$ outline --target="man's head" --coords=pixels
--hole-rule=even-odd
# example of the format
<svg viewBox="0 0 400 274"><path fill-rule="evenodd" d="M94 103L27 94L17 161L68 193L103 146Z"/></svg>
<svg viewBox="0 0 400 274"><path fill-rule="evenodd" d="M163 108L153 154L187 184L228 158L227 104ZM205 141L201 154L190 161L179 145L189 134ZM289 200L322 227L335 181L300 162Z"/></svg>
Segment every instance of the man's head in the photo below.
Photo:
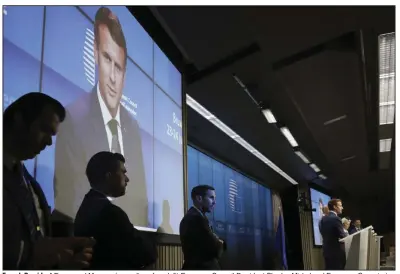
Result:
<svg viewBox="0 0 400 274"><path fill-rule="evenodd" d="M191 197L193 201L193 204L204 213L212 211L216 203L216 195L215 190L212 186L204 185L200 185L195 187L194 187L191 192Z"/></svg>
<svg viewBox="0 0 400 274"><path fill-rule="evenodd" d="M65 118L65 110L61 103L46 94L37 92L34 92L23 95L6 108L3 114L4 126L4 135L13 146L6 148L20 161L32 159L48 146L52 145L52 137L57 134L59 125Z"/></svg>
<svg viewBox="0 0 400 274"><path fill-rule="evenodd" d="M343 226L346 230L348 230L350 226L350 222L351 222L350 220L346 218L342 218L342 222Z"/></svg>
<svg viewBox="0 0 400 274"><path fill-rule="evenodd" d="M354 222L354 226L357 228L361 228L361 220L359 219L355 219Z"/></svg>
<svg viewBox="0 0 400 274"><path fill-rule="evenodd" d="M95 38L94 54L98 70L99 87L101 95L112 115L116 114L121 100L124 83L126 69L127 55L127 49L125 37L123 33L121 25L117 17L111 10L105 7L101 7L97 12L95 16L94 30Z"/></svg>
<svg viewBox="0 0 400 274"><path fill-rule="evenodd" d="M108 196L113 197L119 197L124 195L126 191L127 183L130 181L126 174L125 161L124 156L118 153L113 153L104 151L96 153L89 161L86 170L86 174L89 181L91 187L103 193Z"/></svg>
<svg viewBox="0 0 400 274"><path fill-rule="evenodd" d="M328 207L330 211L334 211L335 212L339 215L340 213L341 215L343 210L342 201L339 199L333 199L328 202Z"/></svg>
<svg viewBox="0 0 400 274"><path fill-rule="evenodd" d="M322 212L324 216L328 215L329 211L329 210L328 206L323 206L322 211Z"/></svg>

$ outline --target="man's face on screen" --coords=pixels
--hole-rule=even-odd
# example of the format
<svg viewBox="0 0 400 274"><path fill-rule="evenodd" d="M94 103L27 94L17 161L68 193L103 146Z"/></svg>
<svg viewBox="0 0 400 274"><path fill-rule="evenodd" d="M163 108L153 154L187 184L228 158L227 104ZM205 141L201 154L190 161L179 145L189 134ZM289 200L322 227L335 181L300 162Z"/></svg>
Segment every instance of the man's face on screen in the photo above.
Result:
<svg viewBox="0 0 400 274"><path fill-rule="evenodd" d="M99 41L95 41L95 57L98 68L99 80L99 87L101 95L112 115L116 114L119 106L124 85L125 69L126 64L125 63L126 58L124 49L117 44L113 39L109 30L106 25L99 25L98 28L99 38L98 36Z"/></svg>
<svg viewBox="0 0 400 274"><path fill-rule="evenodd" d="M36 156L48 146L52 146L52 137L56 135L58 131L60 120L58 116L51 107L45 107L40 115L30 125L22 124L16 128L20 128L19 133L20 141L20 145L22 160L32 159Z"/></svg>
<svg viewBox="0 0 400 274"><path fill-rule="evenodd" d="M127 186L129 179L126 175L127 171L123 162L119 161L119 164L117 169L115 173L114 171L109 178L109 180L108 184L110 187L110 195L114 197L120 197L124 195L125 195Z"/></svg>
<svg viewBox="0 0 400 274"><path fill-rule="evenodd" d="M208 190L206 194L202 197L201 198L201 206L204 212L210 212L214 209L216 202L216 194L214 190Z"/></svg>

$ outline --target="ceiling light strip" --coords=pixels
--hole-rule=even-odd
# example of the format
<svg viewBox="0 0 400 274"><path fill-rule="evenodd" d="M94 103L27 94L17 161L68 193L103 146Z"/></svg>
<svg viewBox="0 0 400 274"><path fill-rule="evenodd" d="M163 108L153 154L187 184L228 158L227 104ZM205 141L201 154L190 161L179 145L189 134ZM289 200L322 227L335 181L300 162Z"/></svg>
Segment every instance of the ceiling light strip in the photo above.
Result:
<svg viewBox="0 0 400 274"><path fill-rule="evenodd" d="M297 185L298 183L292 178L277 166L270 160L262 154L237 134L220 120L187 94L186 95L186 101L187 105L193 109L216 126L222 131L234 140L259 159L283 177L292 184Z"/></svg>

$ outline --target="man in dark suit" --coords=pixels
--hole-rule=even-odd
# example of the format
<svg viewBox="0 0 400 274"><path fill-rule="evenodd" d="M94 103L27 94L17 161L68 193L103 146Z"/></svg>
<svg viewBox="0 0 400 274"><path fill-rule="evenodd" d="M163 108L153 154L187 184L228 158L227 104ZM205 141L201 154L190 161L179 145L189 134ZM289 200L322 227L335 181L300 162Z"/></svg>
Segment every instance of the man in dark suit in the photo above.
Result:
<svg viewBox="0 0 400 274"><path fill-rule="evenodd" d="M361 224L361 220L359 219L355 219L355 222L354 220L353 225L350 230L349 233L351 235L358 232L358 231L362 230Z"/></svg>
<svg viewBox="0 0 400 274"><path fill-rule="evenodd" d="M136 230L129 220L128 216L122 209L111 202L115 198L125 195L126 187L129 180L126 174L125 159L121 154L104 151L96 154L91 158L86 168L86 172L91 188L85 197L75 219L74 230L76 236L89 237L94 237L96 241L94 248L93 259L90 269L105 270L123 270L140 269L154 263L157 258L157 252L155 243L146 238L143 232Z"/></svg>
<svg viewBox="0 0 400 274"><path fill-rule="evenodd" d="M343 208L341 200L337 199L333 199L328 202L329 214L323 217L321 221L320 227L320 231L323 238L323 255L324 257L326 270L344 270L346 262L346 257L344 244L338 241L346 236L341 219L337 216L342 213Z"/></svg>
<svg viewBox="0 0 400 274"><path fill-rule="evenodd" d="M3 116L4 120L3 187L3 268L8 270L19 269L46 269L59 268L80 269L87 266L91 256L91 247L95 241L88 239L68 238L50 239L51 233L50 208L39 184L28 172L23 164L24 160L32 159L52 143L52 136L56 135L60 123L64 120L65 110L59 102L47 95L40 93L28 93L18 99L5 110Z"/></svg>
<svg viewBox="0 0 400 274"><path fill-rule="evenodd" d="M56 141L55 164L55 204L56 210L69 217L74 218L83 199L89 188L85 174L85 168L90 158L99 151L110 151L120 153L125 157L128 170L128 174L132 181L132 191L128 191L127 195L118 199L114 202L126 210L129 218L135 225L148 226L148 203L140 133L138 123L121 104L121 100L125 79L127 56L127 50L126 41L119 20L108 8L102 7L96 12L94 27L95 38L94 49L95 60L98 68L98 82L90 93L85 94L67 107L67 112L65 121L61 127Z"/></svg>
<svg viewBox="0 0 400 274"><path fill-rule="evenodd" d="M219 260L224 250L226 250L226 246L223 240L219 239L217 235L213 233L212 227L210 227L208 219L205 214L212 211L216 203L215 199L216 199L215 189L213 187L205 185L201 185L193 188L191 194L194 206L190 208L180 223L180 235L184 259L183 270L219 270L220 268Z"/></svg>

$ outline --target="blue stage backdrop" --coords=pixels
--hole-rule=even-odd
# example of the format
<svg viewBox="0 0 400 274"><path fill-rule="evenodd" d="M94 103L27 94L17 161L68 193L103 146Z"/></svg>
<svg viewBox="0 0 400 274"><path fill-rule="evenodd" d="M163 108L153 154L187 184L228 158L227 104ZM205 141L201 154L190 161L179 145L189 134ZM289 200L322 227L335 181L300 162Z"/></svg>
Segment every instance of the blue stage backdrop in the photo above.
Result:
<svg viewBox="0 0 400 274"><path fill-rule="evenodd" d="M328 205L328 201L332 198L327 195L312 188L310 188L310 192L312 208L317 210L313 212L312 213L313 226L314 240L314 245L319 246L323 245L322 244L322 235L320 234L319 227L319 223L322 217L323 217L323 213L322 209L323 207Z"/></svg>

